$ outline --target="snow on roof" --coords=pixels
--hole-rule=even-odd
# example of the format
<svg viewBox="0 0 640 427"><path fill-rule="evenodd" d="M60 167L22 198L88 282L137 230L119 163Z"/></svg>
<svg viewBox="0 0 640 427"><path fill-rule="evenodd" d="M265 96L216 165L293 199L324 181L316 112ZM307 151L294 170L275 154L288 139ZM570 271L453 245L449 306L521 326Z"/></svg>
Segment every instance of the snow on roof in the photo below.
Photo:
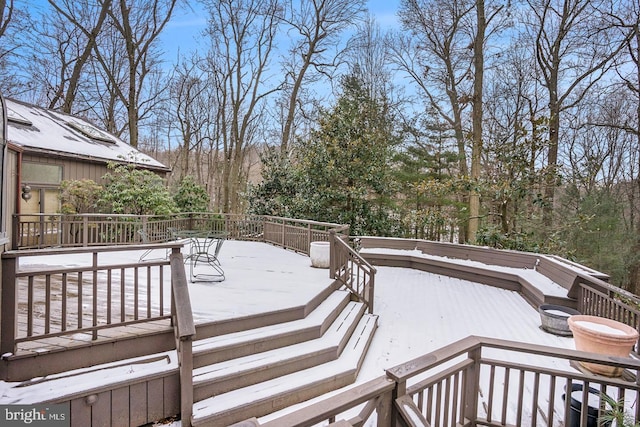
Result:
<svg viewBox="0 0 640 427"><path fill-rule="evenodd" d="M94 125L83 119L10 99L6 99L8 122L8 140L12 143L33 151L55 152L67 157L78 157L92 160L129 162L150 168L169 170L166 166L149 156L140 152L115 136L99 129Z"/></svg>

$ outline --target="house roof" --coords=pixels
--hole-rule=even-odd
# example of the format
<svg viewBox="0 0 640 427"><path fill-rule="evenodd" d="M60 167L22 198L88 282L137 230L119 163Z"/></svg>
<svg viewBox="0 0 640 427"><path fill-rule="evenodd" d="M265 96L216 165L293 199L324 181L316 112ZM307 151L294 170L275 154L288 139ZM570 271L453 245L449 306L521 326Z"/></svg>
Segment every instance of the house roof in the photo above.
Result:
<svg viewBox="0 0 640 427"><path fill-rule="evenodd" d="M115 136L104 131L84 119L39 107L16 100L6 99L8 124L7 135L8 141L22 148L27 152L44 154L48 155L102 163L113 161L136 164L141 167L157 170L170 171L168 167L149 156L141 152Z"/></svg>

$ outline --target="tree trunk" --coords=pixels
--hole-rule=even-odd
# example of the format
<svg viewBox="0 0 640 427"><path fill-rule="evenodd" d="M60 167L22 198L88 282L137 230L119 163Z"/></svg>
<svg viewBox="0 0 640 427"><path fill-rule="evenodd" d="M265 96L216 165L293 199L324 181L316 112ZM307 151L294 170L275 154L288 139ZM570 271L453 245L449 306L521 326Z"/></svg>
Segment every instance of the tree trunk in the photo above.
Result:
<svg viewBox="0 0 640 427"><path fill-rule="evenodd" d="M474 242L479 228L480 210L480 195L477 187L479 183L481 167L480 161L481 157L483 141L482 140L483 98L483 88L484 56L483 52L486 24L484 0L476 0L476 7L477 30L474 42L474 74L472 125L472 137L473 141L471 161L471 189L469 197L469 222L467 232L467 241Z"/></svg>
<svg viewBox="0 0 640 427"><path fill-rule="evenodd" d="M560 111L560 107L557 96L557 79L555 79L555 83L550 90L550 99L549 103L550 117L549 122L547 168L544 180L544 190L543 223L545 227L552 227L553 223L553 214L555 193L557 178L558 145L559 141Z"/></svg>

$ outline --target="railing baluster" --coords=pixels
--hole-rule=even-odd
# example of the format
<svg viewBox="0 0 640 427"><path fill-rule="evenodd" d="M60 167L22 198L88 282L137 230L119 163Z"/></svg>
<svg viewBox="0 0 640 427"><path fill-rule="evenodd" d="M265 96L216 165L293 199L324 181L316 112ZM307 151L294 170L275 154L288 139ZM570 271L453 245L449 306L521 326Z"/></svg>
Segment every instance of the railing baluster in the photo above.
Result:
<svg viewBox="0 0 640 427"><path fill-rule="evenodd" d="M443 410L442 405L442 380L435 385L436 394L435 411L435 416L433 424L438 426L443 425L441 419L442 421L442 414Z"/></svg>
<svg viewBox="0 0 640 427"><path fill-rule="evenodd" d="M426 404L426 416L427 420L432 422L434 417L433 410L434 405L433 404L434 398L433 393L434 395L434 388L430 387L428 390Z"/></svg>
<svg viewBox="0 0 640 427"><path fill-rule="evenodd" d="M77 277L77 328L79 329L83 327L83 281L82 276L83 276L82 272L78 272Z"/></svg>
<svg viewBox="0 0 640 427"><path fill-rule="evenodd" d="M538 409L538 398L540 382L540 373L536 371L534 375L533 394L533 405L531 417L531 427L537 427Z"/></svg>
<svg viewBox="0 0 640 427"><path fill-rule="evenodd" d="M92 285L93 296L92 301L93 305L92 310L92 325L94 328L98 326L98 270L97 272L98 264L98 256L97 252L93 252L93 272L92 276L93 286ZM92 335L92 340L97 340L98 336L97 329L94 329Z"/></svg>
<svg viewBox="0 0 640 427"><path fill-rule="evenodd" d="M139 316L139 271L138 267L134 267L134 320L138 320Z"/></svg>
<svg viewBox="0 0 640 427"><path fill-rule="evenodd" d="M45 277L45 324L44 333L46 334L50 333L51 311L51 275L47 274Z"/></svg>
<svg viewBox="0 0 640 427"><path fill-rule="evenodd" d="M555 414L554 407L555 398L556 384L556 376L551 374L550 379L549 399L548 402L547 415L548 421L547 426L554 426L554 412Z"/></svg>
<svg viewBox="0 0 640 427"><path fill-rule="evenodd" d="M490 423L492 421L493 403L494 399L493 398L495 382L495 372L496 370L494 365L491 365L490 369L489 384L488 398L487 411L487 419Z"/></svg>
<svg viewBox="0 0 640 427"><path fill-rule="evenodd" d="M442 425L447 426L449 423L449 417L450 413L449 410L451 402L451 395L450 397L451 389L451 378L447 377L445 380L444 406L443 412L444 416Z"/></svg>
<svg viewBox="0 0 640 427"><path fill-rule="evenodd" d="M516 425L522 425L523 403L524 390L525 382L525 370L519 370L520 374L519 376L518 391L518 400L516 416Z"/></svg>
<svg viewBox="0 0 640 427"><path fill-rule="evenodd" d="M151 310L152 284L152 276L151 278L152 273L151 266L148 266L147 269L147 297L146 295L147 301L146 307L147 311L147 318L151 318L152 316Z"/></svg>
<svg viewBox="0 0 640 427"><path fill-rule="evenodd" d="M61 324L61 331L66 331L67 325L67 300L68 296L67 289L68 277L67 273L62 273L62 282L61 309L62 313Z"/></svg>
<svg viewBox="0 0 640 427"><path fill-rule="evenodd" d="M460 385L461 377L459 372L454 373L454 385L453 396L454 396L451 413L452 413L452 421L451 425L454 426L458 425L459 413L458 403L461 398L461 394Z"/></svg>
<svg viewBox="0 0 640 427"><path fill-rule="evenodd" d="M160 266L159 269L159 315L164 317L164 266Z"/></svg>
<svg viewBox="0 0 640 427"><path fill-rule="evenodd" d="M27 303L27 336L30 337L33 335L33 314L34 284L33 280L35 279L31 275L28 279Z"/></svg>
<svg viewBox="0 0 640 427"><path fill-rule="evenodd" d="M125 279L125 269L121 267L120 272L120 321L123 322L126 320L126 302Z"/></svg>
<svg viewBox="0 0 640 427"><path fill-rule="evenodd" d="M505 377L504 382L503 397L502 401L503 401L502 409L501 420L502 425L506 425L507 419L507 408L504 402L506 402L509 394L510 384L510 373L511 369L507 367L505 370Z"/></svg>
<svg viewBox="0 0 640 427"><path fill-rule="evenodd" d="M113 271L110 267L107 270L107 296L106 294L107 302L107 306L106 323L111 325L112 321L112 305L113 301L112 294L112 279Z"/></svg>
<svg viewBox="0 0 640 427"><path fill-rule="evenodd" d="M585 381L583 386L582 393L580 413L581 414L580 421L580 426L587 426L588 413L589 393L589 382ZM570 396L570 390L568 394Z"/></svg>

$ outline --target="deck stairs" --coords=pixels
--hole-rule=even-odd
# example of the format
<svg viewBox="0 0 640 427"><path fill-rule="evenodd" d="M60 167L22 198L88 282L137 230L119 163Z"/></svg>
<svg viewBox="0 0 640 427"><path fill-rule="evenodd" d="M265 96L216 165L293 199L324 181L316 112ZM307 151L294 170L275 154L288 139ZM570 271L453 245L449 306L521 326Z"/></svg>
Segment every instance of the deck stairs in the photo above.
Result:
<svg viewBox="0 0 640 427"><path fill-rule="evenodd" d="M261 417L354 383L377 326L377 316L365 313L365 304L353 300L350 293L332 284L305 305L253 315L244 318L196 325L196 339L193 343L193 392L194 400L192 426L227 426L255 417ZM155 370L176 356L173 350L107 363L100 363L79 370L61 371L23 382L18 387L18 394L32 403L45 402L85 401L83 396L95 394L107 395L123 386L128 374L123 372L127 366L149 366L153 371L149 378L156 376ZM94 424L88 419L78 418L72 409L71 426ZM104 413L93 411L105 426ZM178 411L179 401L173 403L174 411ZM126 421L126 425L135 425L134 421ZM125 425L114 421L110 425ZM106 402L116 398L114 393ZM147 393L159 393L157 389Z"/></svg>
<svg viewBox="0 0 640 427"><path fill-rule="evenodd" d="M377 325L377 316L365 314L365 306L359 302L351 301L348 291L337 290L332 293L304 318L217 336L198 339L193 345L194 363L194 404L192 422L193 426L227 426L254 417L260 417L353 383Z"/></svg>

